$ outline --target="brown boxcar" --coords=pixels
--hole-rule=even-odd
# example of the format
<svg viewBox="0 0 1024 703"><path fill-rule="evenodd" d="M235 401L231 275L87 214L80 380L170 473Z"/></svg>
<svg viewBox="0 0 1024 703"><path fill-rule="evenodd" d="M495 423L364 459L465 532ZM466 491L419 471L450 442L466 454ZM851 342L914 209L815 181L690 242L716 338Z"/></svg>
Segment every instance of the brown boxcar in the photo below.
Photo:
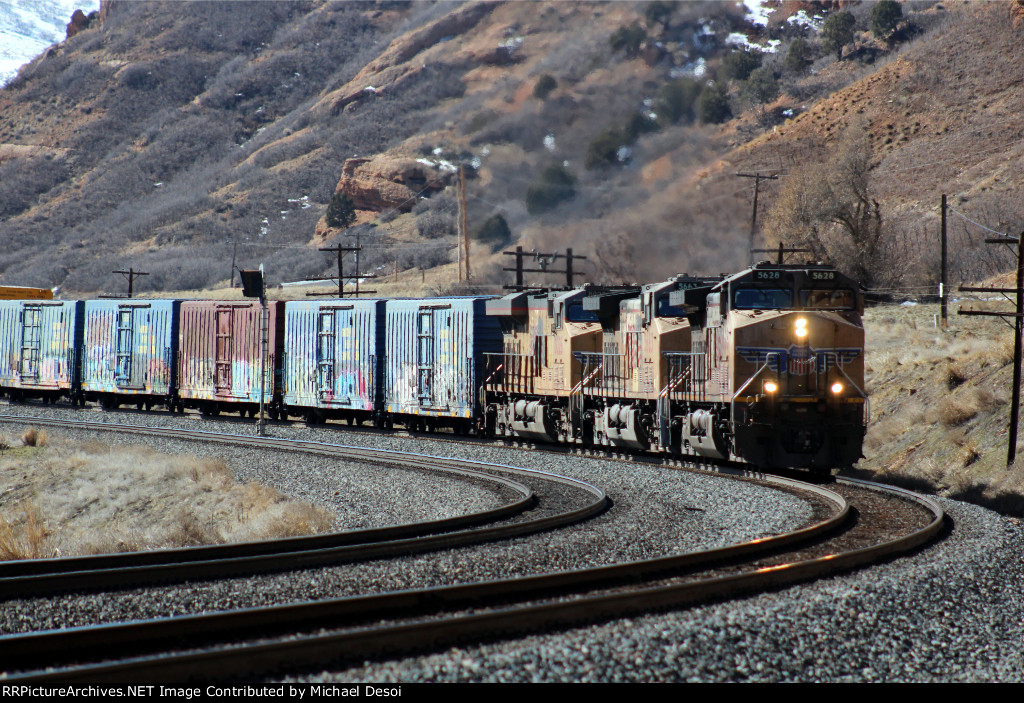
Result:
<svg viewBox="0 0 1024 703"><path fill-rule="evenodd" d="M178 359L179 397L185 407L197 408L205 414L215 415L222 411L256 414L260 403L261 333L261 305L252 301L186 301L181 304ZM278 367L277 361L283 350L284 302L271 300L268 304L269 339L264 401L272 418L279 414L281 400L278 376L275 371Z"/></svg>

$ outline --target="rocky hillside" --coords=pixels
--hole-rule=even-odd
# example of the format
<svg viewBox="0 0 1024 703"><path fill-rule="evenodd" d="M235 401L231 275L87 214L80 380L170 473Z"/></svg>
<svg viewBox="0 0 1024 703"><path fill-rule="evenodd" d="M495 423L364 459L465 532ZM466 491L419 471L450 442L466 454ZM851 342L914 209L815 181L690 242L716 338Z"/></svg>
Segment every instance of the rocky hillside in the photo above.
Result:
<svg viewBox="0 0 1024 703"><path fill-rule="evenodd" d="M903 2L901 22L880 38L871 32L874 4L837 2L717 3L407 2L135 2L104 0L98 16L25 68L0 94L0 216L8 255L0 264L0 283L62 287L69 292L94 293L120 284L109 272L130 265L150 272L141 285L156 290L211 287L227 281L233 256L241 267L266 262L272 280L292 280L330 273L330 258L316 248L361 236L363 269L413 272L453 261L458 204L455 187L459 166L464 170L477 284L500 284L503 246L582 252L590 280L655 279L675 272L722 272L745 264L753 183L735 174L758 172L782 177L761 184L762 221L804 164L828 161L851 126L866 135L871 151L870 196L885 219L891 249L912 259L899 285L930 285L936 205L943 191L960 211L995 229L1019 226L1022 204L1006 198L1020 187L1024 97L1019 76L1020 3ZM850 12L856 25L835 51L821 31L829 15ZM964 239L958 267L971 270L971 241Z"/></svg>

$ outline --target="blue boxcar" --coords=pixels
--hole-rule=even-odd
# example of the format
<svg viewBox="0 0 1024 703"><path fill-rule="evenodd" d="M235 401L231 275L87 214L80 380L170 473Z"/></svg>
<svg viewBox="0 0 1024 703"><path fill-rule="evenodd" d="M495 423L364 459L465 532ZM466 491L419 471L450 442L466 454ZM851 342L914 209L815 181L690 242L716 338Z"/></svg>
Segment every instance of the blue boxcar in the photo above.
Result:
<svg viewBox="0 0 1024 703"><path fill-rule="evenodd" d="M177 353L179 300L126 300L91 300L84 303L84 346L82 353L82 391L87 401L99 400L104 407L115 407L120 402L133 402L149 406L158 403L174 408L176 391L176 376L173 363Z"/></svg>
<svg viewBox="0 0 1024 703"><path fill-rule="evenodd" d="M39 397L52 402L63 395L79 400L79 389L77 375L77 351L81 346L83 330L82 301L25 300L0 301L0 387L14 400L30 397Z"/></svg>
<svg viewBox="0 0 1024 703"><path fill-rule="evenodd" d="M386 314L385 407L389 417L414 427L451 426L464 432L480 414L478 390L484 371L485 353L499 353L502 348L502 335L498 319L485 313L485 301L490 297L460 297L454 298L391 300L386 303Z"/></svg>
<svg viewBox="0 0 1024 703"><path fill-rule="evenodd" d="M348 418L350 422L376 418L382 400L381 381L384 334L384 300L335 299L315 301L293 301L285 304L285 352L282 375L283 397L286 411L291 414L302 415L311 423L333 417Z"/></svg>

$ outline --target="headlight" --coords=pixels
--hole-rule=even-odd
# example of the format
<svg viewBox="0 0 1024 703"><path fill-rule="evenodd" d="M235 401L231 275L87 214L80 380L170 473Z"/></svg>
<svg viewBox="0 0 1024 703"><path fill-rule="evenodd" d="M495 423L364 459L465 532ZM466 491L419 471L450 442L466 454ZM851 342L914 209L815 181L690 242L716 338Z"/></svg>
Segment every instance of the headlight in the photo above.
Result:
<svg viewBox="0 0 1024 703"><path fill-rule="evenodd" d="M776 383L769 381L765 382L763 387L765 392L769 393L773 393L777 391L778 387Z"/></svg>
<svg viewBox="0 0 1024 703"><path fill-rule="evenodd" d="M798 318L795 322L795 333L798 338L805 338L808 332L807 327L807 320L804 318Z"/></svg>
<svg viewBox="0 0 1024 703"><path fill-rule="evenodd" d="M838 382L831 384L831 390L834 394L838 394L842 392L843 388L842 384Z"/></svg>

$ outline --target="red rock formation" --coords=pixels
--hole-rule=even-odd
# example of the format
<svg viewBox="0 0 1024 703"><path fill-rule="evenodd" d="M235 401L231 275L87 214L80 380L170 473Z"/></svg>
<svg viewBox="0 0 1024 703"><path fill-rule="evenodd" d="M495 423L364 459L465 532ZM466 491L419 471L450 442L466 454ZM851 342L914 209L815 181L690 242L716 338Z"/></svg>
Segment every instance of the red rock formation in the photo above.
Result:
<svg viewBox="0 0 1024 703"><path fill-rule="evenodd" d="M1024 0L1011 0L1010 13L1011 14L1012 26L1016 29L1024 28Z"/></svg>
<svg viewBox="0 0 1024 703"><path fill-rule="evenodd" d="M419 197L442 190L447 184L450 175L432 166L412 158L381 155L372 158L350 158L344 163L342 176L336 188L336 192L343 192L351 197L357 209L379 211L392 208L405 212L411 210Z"/></svg>
<svg viewBox="0 0 1024 703"><path fill-rule="evenodd" d="M71 38L89 26L89 19L81 9L76 9L71 18L71 22L66 25L66 38Z"/></svg>

